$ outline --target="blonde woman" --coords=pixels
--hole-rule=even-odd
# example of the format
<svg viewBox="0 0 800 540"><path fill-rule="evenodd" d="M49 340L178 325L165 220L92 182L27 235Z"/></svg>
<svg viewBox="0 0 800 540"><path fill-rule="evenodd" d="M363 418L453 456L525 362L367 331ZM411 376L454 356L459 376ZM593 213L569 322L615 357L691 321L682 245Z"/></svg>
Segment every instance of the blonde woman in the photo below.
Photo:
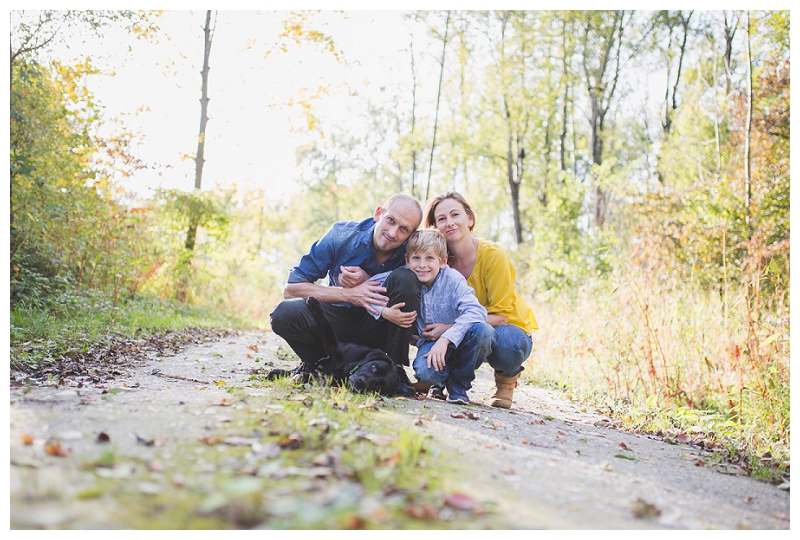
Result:
<svg viewBox="0 0 800 540"><path fill-rule="evenodd" d="M511 408L513 393L525 361L530 356L532 349L532 332L539 328L533 312L517 291L514 283L515 270L508 256L499 245L477 238L472 233L475 223L475 214L464 197L453 190L439 195L429 200L424 211L424 226L438 229L445 237L449 253L448 264L467 279L467 284L474 289L478 301L486 308L488 315L487 322L493 327L496 333L491 352L486 360L493 369L496 387L490 403L493 407ZM429 339L437 339L447 329L447 325L431 325L423 335Z"/></svg>

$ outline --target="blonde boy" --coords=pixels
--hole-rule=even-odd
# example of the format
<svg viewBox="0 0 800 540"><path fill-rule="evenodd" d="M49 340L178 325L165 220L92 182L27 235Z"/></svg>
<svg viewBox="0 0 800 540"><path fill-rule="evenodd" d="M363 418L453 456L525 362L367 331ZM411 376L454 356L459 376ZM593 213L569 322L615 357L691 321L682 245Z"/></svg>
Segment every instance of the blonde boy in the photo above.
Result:
<svg viewBox="0 0 800 540"><path fill-rule="evenodd" d="M446 240L440 232L434 229L420 229L409 237L406 250L406 265L418 278L422 286L420 310L416 320L417 353L413 366L418 382L430 386L429 395L438 399L445 399L449 402L465 404L469 403L467 392L471 387L475 376L475 367L481 364L490 353L495 333L494 329L486 322L487 312L479 302L461 274L447 265L447 251Z"/></svg>

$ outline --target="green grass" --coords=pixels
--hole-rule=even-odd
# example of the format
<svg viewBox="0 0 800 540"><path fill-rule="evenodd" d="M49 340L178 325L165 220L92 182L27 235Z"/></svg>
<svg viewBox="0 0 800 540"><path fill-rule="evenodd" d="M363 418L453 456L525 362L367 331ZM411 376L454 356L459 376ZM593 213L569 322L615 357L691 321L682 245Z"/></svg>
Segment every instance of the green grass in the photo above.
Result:
<svg viewBox="0 0 800 540"><path fill-rule="evenodd" d="M60 355L86 351L99 342L106 341L112 336L127 338L140 338L167 331L178 331L194 328L243 328L255 326L245 318L225 314L210 308L145 297L137 297L114 305L106 295L95 291L66 291L50 298L45 302L20 302L10 308L10 322L11 366L16 367L26 364L37 364L49 358L56 358Z"/></svg>
<svg viewBox="0 0 800 540"><path fill-rule="evenodd" d="M615 419L626 429L701 439L706 443L722 445L727 453L753 475L779 477L788 470L790 448L789 341L788 306L778 297L755 298L750 289L741 286L722 295L717 291L706 291L675 276L658 278L637 272L623 272L608 282L592 282L537 307L541 328L534 336L535 350L523 376L532 383L567 389L573 397Z"/></svg>
<svg viewBox="0 0 800 540"><path fill-rule="evenodd" d="M447 506L447 496L459 490L459 481L470 472L458 469L459 460L439 449L433 439L418 431L409 415L394 411L394 400L316 385L295 386L289 379L267 382L256 379L247 384L258 389L230 388L229 420L196 433L176 434L171 440L155 445L149 463L160 463L156 471L130 449L105 449L96 456L85 455L69 457L86 472L62 499L73 504L76 515L105 516L99 524L141 530L160 529L441 529L490 527L503 519L492 511L494 502L478 500L479 506L472 511ZM232 446L224 441L234 436L256 439L259 445ZM36 502L38 495L29 491L27 503ZM26 475L45 474L32 469Z"/></svg>

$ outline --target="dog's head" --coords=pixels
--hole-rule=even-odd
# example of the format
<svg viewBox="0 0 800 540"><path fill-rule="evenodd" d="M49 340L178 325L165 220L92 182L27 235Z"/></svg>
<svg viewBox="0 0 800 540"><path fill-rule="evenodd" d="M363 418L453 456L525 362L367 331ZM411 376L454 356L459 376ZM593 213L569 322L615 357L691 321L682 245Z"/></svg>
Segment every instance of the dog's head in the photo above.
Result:
<svg viewBox="0 0 800 540"><path fill-rule="evenodd" d="M375 392L386 396L401 395L409 395L409 389L413 392L409 385L408 380L402 367L397 365L386 353L378 349L374 349L357 362L351 362L348 366L348 370L345 374L348 386L355 392Z"/></svg>

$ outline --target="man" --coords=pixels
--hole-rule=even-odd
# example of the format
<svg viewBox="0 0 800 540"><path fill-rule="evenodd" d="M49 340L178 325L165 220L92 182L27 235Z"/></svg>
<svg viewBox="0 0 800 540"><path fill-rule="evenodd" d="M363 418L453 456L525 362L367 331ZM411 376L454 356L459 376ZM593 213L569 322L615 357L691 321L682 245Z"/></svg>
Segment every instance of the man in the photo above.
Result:
<svg viewBox="0 0 800 540"><path fill-rule="evenodd" d="M422 210L418 201L410 196L397 193L376 209L373 216L361 222L336 222L324 236L312 245L311 249L290 272L284 291L284 300L277 305L270 316L273 331L287 342L304 363L313 363L325 355L321 340L317 337L316 324L306 306L305 299L310 296L318 298L340 341L356 343L382 349L399 365L409 365L409 344L420 301L420 284L415 274L403 266L405 262L405 241L418 227L422 220ZM390 272L384 283L369 279ZM381 307L400 305L400 311L389 310L384 314ZM314 282L328 276L328 286L318 285Z"/></svg>

